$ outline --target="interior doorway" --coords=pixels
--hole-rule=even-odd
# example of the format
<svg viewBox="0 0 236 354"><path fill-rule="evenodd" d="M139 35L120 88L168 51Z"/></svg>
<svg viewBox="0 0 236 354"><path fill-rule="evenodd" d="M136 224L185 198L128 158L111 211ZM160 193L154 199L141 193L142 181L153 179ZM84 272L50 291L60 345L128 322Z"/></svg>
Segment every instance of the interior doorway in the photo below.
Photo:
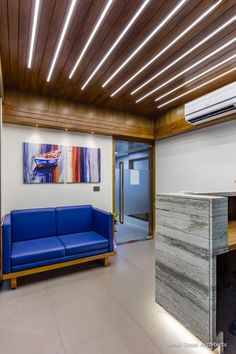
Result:
<svg viewBox="0 0 236 354"><path fill-rule="evenodd" d="M142 142L114 139L114 171L115 175L114 182L114 211L116 215L116 244L120 244L148 239L152 238L153 234L153 153L153 148L152 144Z"/></svg>

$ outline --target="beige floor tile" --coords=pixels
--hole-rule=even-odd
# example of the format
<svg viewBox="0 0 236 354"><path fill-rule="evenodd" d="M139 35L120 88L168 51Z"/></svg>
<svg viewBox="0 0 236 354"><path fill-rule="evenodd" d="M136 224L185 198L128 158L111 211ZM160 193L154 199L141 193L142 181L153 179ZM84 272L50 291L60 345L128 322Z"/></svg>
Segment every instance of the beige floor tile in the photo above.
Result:
<svg viewBox="0 0 236 354"><path fill-rule="evenodd" d="M11 291L7 282L3 284L0 294L0 354L66 354L96 354L201 354L212 353L200 347L191 349L184 347L184 343L196 343L200 346L200 342L168 314L165 310L155 303L154 250L154 241L146 241L119 246L117 256L110 258L110 266L106 268L98 264L89 264L27 277L19 281L19 286L16 290Z"/></svg>
<svg viewBox="0 0 236 354"><path fill-rule="evenodd" d="M210 350L202 347L202 343L184 327L165 311L158 311L158 309L155 313L145 316L136 320L136 322L140 327L146 334L150 339L155 346L164 354L208 354L212 353Z"/></svg>
<svg viewBox="0 0 236 354"><path fill-rule="evenodd" d="M125 260L121 260L120 262L124 267L121 272L113 272L102 277L102 281L103 281L105 285L121 305L125 309L126 313L134 319L147 314L151 313L156 310L155 297L155 282L154 275L142 272L138 270L131 265Z"/></svg>
<svg viewBox="0 0 236 354"><path fill-rule="evenodd" d="M79 296L75 299L61 302L57 302L52 305L57 321L65 349L72 346L99 336L103 336L107 331L124 323L129 319L122 307L114 298L108 290L103 289L101 292L90 292L84 295Z"/></svg>
<svg viewBox="0 0 236 354"><path fill-rule="evenodd" d="M103 290L104 286L100 278L102 278L99 276L94 278L74 280L73 282L60 284L58 282L53 286L51 285L48 289L48 293L50 300L52 303L56 302L69 301L77 298L78 296L92 292L96 293Z"/></svg>
<svg viewBox="0 0 236 354"><path fill-rule="evenodd" d="M19 292L19 296L17 296L19 290L9 290L8 293L10 296L13 291L14 295L8 298L5 293L1 299L0 304L0 323L8 319L12 318L13 321L15 316L20 316L21 313L23 313L34 310L43 305L48 305L50 301L47 290L41 290L37 292L27 294L25 290L23 294Z"/></svg>
<svg viewBox="0 0 236 354"><path fill-rule="evenodd" d="M18 279L18 285L17 289L11 290L10 286L10 282L7 280L3 281L1 285L0 296L0 303L6 299L13 299L18 298L21 296L28 295L32 294L33 295L43 290L46 290L46 284L42 279L35 275L31 276L29 276Z"/></svg>
<svg viewBox="0 0 236 354"><path fill-rule="evenodd" d="M21 312L14 317L1 322L0 323L0 343L1 353L6 354L60 354L64 353L63 347L55 319L52 310L51 305L43 305L32 311Z"/></svg>
<svg viewBox="0 0 236 354"><path fill-rule="evenodd" d="M97 338L84 342L79 345L69 349L66 352L66 354L131 354L161 354L158 350L150 341L146 335L134 324L131 320L124 325L107 332L104 336Z"/></svg>

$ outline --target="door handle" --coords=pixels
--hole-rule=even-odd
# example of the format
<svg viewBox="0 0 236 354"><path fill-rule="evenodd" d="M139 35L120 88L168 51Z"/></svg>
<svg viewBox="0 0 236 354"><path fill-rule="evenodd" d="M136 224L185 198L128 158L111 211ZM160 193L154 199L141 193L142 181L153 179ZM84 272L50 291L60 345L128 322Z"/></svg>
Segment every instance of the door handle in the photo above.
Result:
<svg viewBox="0 0 236 354"><path fill-rule="evenodd" d="M119 164L120 173L119 194L119 221L122 225L124 222L124 163L122 160Z"/></svg>

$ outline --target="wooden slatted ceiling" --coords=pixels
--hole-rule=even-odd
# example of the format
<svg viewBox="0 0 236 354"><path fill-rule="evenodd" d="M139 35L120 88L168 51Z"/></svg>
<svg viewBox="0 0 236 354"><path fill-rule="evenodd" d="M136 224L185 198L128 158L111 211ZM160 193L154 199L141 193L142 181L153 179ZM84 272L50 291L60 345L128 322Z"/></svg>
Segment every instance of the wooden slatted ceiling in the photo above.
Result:
<svg viewBox="0 0 236 354"><path fill-rule="evenodd" d="M236 76L235 72L158 110L154 99L230 56L236 52L236 41L224 50L186 73L139 103L135 103L135 100L169 79L236 36L236 21L201 46L134 95L130 95L131 91L155 74L236 14L236 0L223 0L219 6L185 36L168 50L114 97L109 97L114 91L169 43L205 11L218 1L214 0L189 0L177 13L131 61L105 88L100 87L166 15L178 4L181 0L152 0L146 7L144 11L88 85L83 92L81 87L137 10L145 0L115 0L73 78L69 81L68 76L108 0L78 0L76 9L70 25L57 63L50 82L46 82L48 71L70 2L69 0L42 0L42 7L32 70L27 68L31 22L34 6L34 0L0 0L0 44L2 60L4 84L6 88L26 90L36 93L112 108L125 110L129 112L150 116L155 116L192 99L235 80ZM185 86L161 101L160 104L236 66L236 62L233 58L231 61L213 71L209 74Z"/></svg>

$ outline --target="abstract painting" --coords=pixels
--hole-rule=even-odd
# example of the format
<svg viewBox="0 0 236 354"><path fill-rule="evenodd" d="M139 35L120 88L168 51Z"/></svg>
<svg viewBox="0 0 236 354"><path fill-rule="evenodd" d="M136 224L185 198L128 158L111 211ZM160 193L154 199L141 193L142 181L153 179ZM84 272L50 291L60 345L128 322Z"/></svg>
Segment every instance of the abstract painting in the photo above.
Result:
<svg viewBox="0 0 236 354"><path fill-rule="evenodd" d="M100 183L100 163L101 157L100 149L96 148L91 148L71 146L67 148L67 183Z"/></svg>
<svg viewBox="0 0 236 354"><path fill-rule="evenodd" d="M64 183L65 179L65 148L61 145L50 144L32 143L23 143L23 171L24 183Z"/></svg>

